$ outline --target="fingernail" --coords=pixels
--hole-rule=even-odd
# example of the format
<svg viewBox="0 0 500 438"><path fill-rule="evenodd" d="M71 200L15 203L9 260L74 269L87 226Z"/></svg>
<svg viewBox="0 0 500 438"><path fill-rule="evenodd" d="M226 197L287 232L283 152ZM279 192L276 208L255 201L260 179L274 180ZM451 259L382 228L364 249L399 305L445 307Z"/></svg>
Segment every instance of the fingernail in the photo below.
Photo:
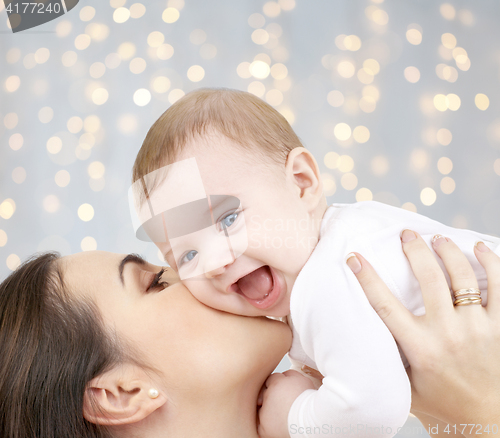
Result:
<svg viewBox="0 0 500 438"><path fill-rule="evenodd" d="M356 255L353 253L351 253L347 255L346 259L346 263L355 275L361 271L362 267L360 262Z"/></svg>
<svg viewBox="0 0 500 438"><path fill-rule="evenodd" d="M451 241L447 238L439 234L437 234L432 238L431 242L434 247L437 247L444 243Z"/></svg>
<svg viewBox="0 0 500 438"><path fill-rule="evenodd" d="M481 241L477 241L475 244L475 247L481 252L489 252L490 250L490 248Z"/></svg>
<svg viewBox="0 0 500 438"><path fill-rule="evenodd" d="M416 235L413 231L406 229L402 231L401 236L400 236L403 243L406 243L416 239L417 236Z"/></svg>

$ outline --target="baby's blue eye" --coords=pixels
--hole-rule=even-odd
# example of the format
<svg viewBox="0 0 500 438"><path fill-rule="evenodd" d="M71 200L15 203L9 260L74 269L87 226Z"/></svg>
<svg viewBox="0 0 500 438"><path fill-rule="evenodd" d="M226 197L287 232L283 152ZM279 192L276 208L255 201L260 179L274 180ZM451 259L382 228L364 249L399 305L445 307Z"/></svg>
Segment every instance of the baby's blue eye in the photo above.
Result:
<svg viewBox="0 0 500 438"><path fill-rule="evenodd" d="M224 217L219 221L221 224L223 229L225 229L231 227L236 220L239 214L239 212L234 212Z"/></svg>
<svg viewBox="0 0 500 438"><path fill-rule="evenodd" d="M194 259L194 258L198 253L198 252L194 250L190 250L192 251L187 252L181 259L179 264L182 265L185 263L189 262Z"/></svg>

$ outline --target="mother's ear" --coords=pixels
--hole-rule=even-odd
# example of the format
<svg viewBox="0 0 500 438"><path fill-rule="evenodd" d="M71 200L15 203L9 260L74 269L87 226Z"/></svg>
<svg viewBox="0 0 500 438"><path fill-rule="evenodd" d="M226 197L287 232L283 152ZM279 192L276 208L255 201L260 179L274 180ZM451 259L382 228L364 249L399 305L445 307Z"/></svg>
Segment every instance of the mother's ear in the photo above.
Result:
<svg viewBox="0 0 500 438"><path fill-rule="evenodd" d="M85 419L91 423L110 426L130 424L143 420L166 403L167 399L166 395L152 385L151 380L145 372L136 366L132 365L121 365L95 378L88 383L84 396L83 414Z"/></svg>
<svg viewBox="0 0 500 438"><path fill-rule="evenodd" d="M320 173L318 165L313 155L306 149L302 147L298 147L291 150L288 155L285 168L287 178L296 186L298 195L302 201L306 202L309 211L315 208L324 197Z"/></svg>

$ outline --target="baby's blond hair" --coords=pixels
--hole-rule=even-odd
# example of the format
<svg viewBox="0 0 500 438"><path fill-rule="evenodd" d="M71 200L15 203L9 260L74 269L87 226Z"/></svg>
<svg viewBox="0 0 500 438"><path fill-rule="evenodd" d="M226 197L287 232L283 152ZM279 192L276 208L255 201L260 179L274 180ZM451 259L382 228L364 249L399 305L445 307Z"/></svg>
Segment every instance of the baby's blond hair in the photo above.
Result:
<svg viewBox="0 0 500 438"><path fill-rule="evenodd" d="M133 169L132 182L137 181L149 173L174 162L188 141L198 135L202 136L209 131L214 131L232 140L253 153L261 155L264 160L274 161L284 166L289 152L296 147L302 147L301 142L285 118L276 110L253 94L237 90L204 88L190 92L167 109L151 127L136 158Z"/></svg>

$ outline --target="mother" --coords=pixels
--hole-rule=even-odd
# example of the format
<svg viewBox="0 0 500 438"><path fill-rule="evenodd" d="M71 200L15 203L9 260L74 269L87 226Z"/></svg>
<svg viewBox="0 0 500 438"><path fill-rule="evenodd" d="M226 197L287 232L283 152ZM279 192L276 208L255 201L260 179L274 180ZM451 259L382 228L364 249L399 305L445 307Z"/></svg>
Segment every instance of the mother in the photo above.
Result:
<svg viewBox="0 0 500 438"><path fill-rule="evenodd" d="M199 303L177 279L173 273L147 263L135 255L122 256L103 252L91 252L60 258L53 254L46 254L26 262L0 285L0 436L6 438L200 437L257 437L256 412L259 392L264 382L290 346L290 333L286 325L273 320L235 316L211 309ZM497 330L477 338L471 343L465 364L460 350L448 350L449 358L443 366L436 362L432 370L416 367L420 379L436 376L436 369L458 377L465 366L472 367L481 362L481 375L470 376L477 383L497 382L498 362L489 360L491 355L498 357L500 343L490 343L499 336ZM491 397L484 401L474 389L456 378L445 390L461 396L461 404L436 405L436 396L430 391L419 393L419 408L427 413L444 419L461 418L477 422L488 417L470 416L470 404L474 403L474 412L495 412L495 406L500 406L500 391L488 391ZM374 303L383 294L378 283L370 280L368 265L361 258L363 269L357 274ZM443 289L443 285L428 277L421 276L422 290ZM428 262L432 256L410 247L405 252L413 255L411 260ZM458 249L452 248L449 254L441 254L450 266L459 266L456 256ZM498 288L500 277L498 269L489 269L489 282ZM431 327L427 335L435 341L449 338ZM431 343L420 344L420 354L432 349ZM406 354L412 367L419 355ZM480 391L487 391L487 384Z"/></svg>

